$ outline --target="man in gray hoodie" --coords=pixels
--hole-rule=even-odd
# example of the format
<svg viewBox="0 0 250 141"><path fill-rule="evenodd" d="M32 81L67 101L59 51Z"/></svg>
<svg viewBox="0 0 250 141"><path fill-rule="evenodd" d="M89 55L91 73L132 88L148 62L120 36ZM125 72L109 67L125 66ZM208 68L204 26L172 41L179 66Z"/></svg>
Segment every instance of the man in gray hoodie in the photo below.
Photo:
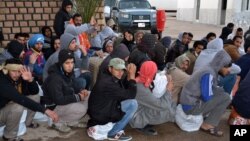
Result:
<svg viewBox="0 0 250 141"><path fill-rule="evenodd" d="M77 50L76 41L76 37L71 34L67 33L63 33L61 37L60 36L61 48L50 56L45 65L43 72L43 81L45 81L48 76L48 71L50 67L51 66L56 63L58 62L58 56L61 49L67 49L73 52L75 52ZM82 88L83 90L86 86L86 82L85 78L84 78L80 76L81 70L81 59L76 57L75 57L75 62L74 71L76 78L74 80L74 86L77 92L81 91Z"/></svg>
<svg viewBox="0 0 250 141"><path fill-rule="evenodd" d="M222 136L223 132L217 129L220 119L227 107L231 101L229 96L222 88L217 86L218 76L219 73L222 76L227 76L230 72L231 62L231 58L226 51L222 50L215 55L212 61L201 69L194 72L191 76L189 80L184 86L182 90L180 98L180 102L182 105L183 110L186 114L197 115L202 114L205 118L201 126L201 130L206 132L212 135L218 136Z"/></svg>

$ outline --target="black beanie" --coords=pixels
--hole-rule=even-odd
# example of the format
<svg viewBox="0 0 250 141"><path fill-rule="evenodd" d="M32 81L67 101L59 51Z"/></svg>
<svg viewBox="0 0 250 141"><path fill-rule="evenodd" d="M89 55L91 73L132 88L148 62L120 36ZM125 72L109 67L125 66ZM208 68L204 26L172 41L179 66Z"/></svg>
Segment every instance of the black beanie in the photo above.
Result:
<svg viewBox="0 0 250 141"><path fill-rule="evenodd" d="M15 40L13 40L9 42L7 46L7 50L13 57L14 58L19 58L19 57L21 53L24 49L24 45Z"/></svg>
<svg viewBox="0 0 250 141"><path fill-rule="evenodd" d="M62 4L62 8L65 9L65 7L69 5L73 6L73 2L72 4L71 0L63 0Z"/></svg>
<svg viewBox="0 0 250 141"><path fill-rule="evenodd" d="M155 49L156 40L157 42L155 35L147 33L148 34L146 34L142 37L141 41L140 45L141 44L147 48L153 49L154 47Z"/></svg>
<svg viewBox="0 0 250 141"><path fill-rule="evenodd" d="M59 62L58 60L60 66L62 66L64 62L68 59L74 59L74 53L71 51L67 49L64 49L60 51L59 54L58 58Z"/></svg>

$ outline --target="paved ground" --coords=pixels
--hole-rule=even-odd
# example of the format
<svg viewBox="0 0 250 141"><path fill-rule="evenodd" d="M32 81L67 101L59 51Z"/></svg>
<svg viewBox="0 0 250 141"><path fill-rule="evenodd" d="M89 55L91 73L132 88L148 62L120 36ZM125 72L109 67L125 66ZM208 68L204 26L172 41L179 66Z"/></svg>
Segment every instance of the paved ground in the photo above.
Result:
<svg viewBox="0 0 250 141"><path fill-rule="evenodd" d="M222 137L215 137L201 131L191 132L185 132L179 129L179 128L176 124L172 123L166 123L161 125L155 126L155 128L158 132L158 136L146 136L142 134L136 130L129 127L129 126L125 128L126 134L133 136L133 141L187 141L229 141L229 127L227 124L227 118L230 112L228 109L224 115L221 122L219 127L224 131L224 136ZM67 134L59 133L56 131L50 128L44 123L42 123L42 126L37 130L32 130L28 129L28 132L23 137L25 140L30 141L84 141L91 141L92 139L88 137L86 133L86 129L74 129L72 133Z"/></svg>
<svg viewBox="0 0 250 141"><path fill-rule="evenodd" d="M227 119L230 112L231 111L227 111L222 118L220 125L220 127L225 133L223 137L214 137L203 132L202 131L198 131L190 133L181 131L177 125L173 123L168 123L156 126L155 127L160 135L157 136L147 136L143 135L134 129L133 129L128 126L126 129L126 134L133 136L133 141L179 141L177 140L186 141L229 141L229 127L227 124ZM58 133L58 132L48 127L46 123L41 123L41 127L35 130L28 129L28 132L22 137L28 141L60 141L92 141L86 134L86 129L74 129L72 133L66 134ZM217 26L200 24L188 22L178 21L171 17L167 19L166 25L166 29L162 35L168 35L174 37L172 38L177 38L179 32L184 31L192 32L194 35L194 40L202 39L206 34L211 31L217 33L218 36L221 30L221 27Z"/></svg>
<svg viewBox="0 0 250 141"><path fill-rule="evenodd" d="M193 33L194 37L193 40L199 40L207 35L208 32L212 32L216 33L217 37L220 35L222 26L220 26L204 24L195 23L191 22L177 21L175 17L170 17L166 19L165 30L163 33L163 35L167 35L172 37L173 38L177 38L179 33L185 31L185 32L189 32Z"/></svg>

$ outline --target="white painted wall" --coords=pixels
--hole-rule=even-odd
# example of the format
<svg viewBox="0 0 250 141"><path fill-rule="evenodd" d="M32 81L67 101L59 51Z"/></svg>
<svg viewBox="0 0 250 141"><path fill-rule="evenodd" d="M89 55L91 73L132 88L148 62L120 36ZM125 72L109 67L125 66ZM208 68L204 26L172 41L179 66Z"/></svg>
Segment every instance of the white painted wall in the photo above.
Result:
<svg viewBox="0 0 250 141"><path fill-rule="evenodd" d="M200 8L203 9L218 9L219 0L201 0Z"/></svg>
<svg viewBox="0 0 250 141"><path fill-rule="evenodd" d="M190 8L194 8L194 4L195 0L177 0L177 8L180 9L178 8L183 8L187 9Z"/></svg>
<svg viewBox="0 0 250 141"><path fill-rule="evenodd" d="M200 1L199 20L198 18L197 22L209 24L220 25L220 23L223 23L223 17L225 20L225 24L232 21L236 23L239 22L238 25L242 25L242 23L248 23L248 19L250 19L250 18L246 18L242 20L238 20L240 16L243 17L247 17L245 16L248 11L242 10L242 3L243 5L246 3L245 0L227 0L227 10L225 11L221 11L221 5L223 0L200 0ZM177 0L177 18L178 20L191 21L196 22L196 0ZM226 15L222 16L220 15L224 12L226 12ZM249 6L250 8L250 4L249 2Z"/></svg>
<svg viewBox="0 0 250 141"><path fill-rule="evenodd" d="M177 4L177 20L189 21L193 21L195 14L194 16L195 12L194 14L195 6L195 0L176 0L178 1Z"/></svg>
<svg viewBox="0 0 250 141"><path fill-rule="evenodd" d="M155 9L168 10L177 10L177 0L147 0L150 2L151 6L155 6L157 8Z"/></svg>

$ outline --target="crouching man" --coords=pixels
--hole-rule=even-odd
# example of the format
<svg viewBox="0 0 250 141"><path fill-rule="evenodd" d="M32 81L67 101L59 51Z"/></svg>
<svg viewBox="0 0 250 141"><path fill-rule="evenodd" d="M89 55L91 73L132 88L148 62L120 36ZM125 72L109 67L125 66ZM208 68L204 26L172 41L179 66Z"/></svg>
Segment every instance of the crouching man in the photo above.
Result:
<svg viewBox="0 0 250 141"><path fill-rule="evenodd" d="M79 92L77 92L74 86L74 66L75 62L74 57L74 52L67 49L64 49L59 52L58 58L59 62L51 66L48 71L49 75L43 84L42 88L44 92L44 96L42 98L42 104L58 113L60 120L56 123L52 123L52 127L61 132L71 132L71 127L75 127L82 128L87 124L84 124L79 122L82 117L86 114L88 106L88 99L89 95L87 90L83 90L84 86L82 86L82 90Z"/></svg>
<svg viewBox="0 0 250 141"><path fill-rule="evenodd" d="M16 136L17 135L22 114L25 108L24 107L28 108L28 112L26 122L27 126L33 126L32 122L31 122L34 115L33 113L36 111L44 113L51 118L55 123L58 119L58 115L54 112L44 107L30 98L29 99L30 95L34 95L38 93L39 89L37 84L31 74L30 70L23 66L21 61L15 58L6 60L5 64L0 67L0 90L1 88L0 97L0 126L6 126L4 129L3 139L6 140L20 141L24 140ZM27 122L29 122L29 125L27 125Z"/></svg>
<svg viewBox="0 0 250 141"><path fill-rule="evenodd" d="M123 130L133 116L136 111L138 107L137 101L135 100L136 92L136 87L135 76L136 66L133 64L129 64L126 69L125 63L122 59L118 58L114 58L109 61L108 73L103 74L97 81L91 93L89 101L89 107L88 112L90 116L90 120L88 122L88 132L92 132L90 127L97 125L104 125L110 122L115 123L112 129L108 133L108 140L114 140L127 141L133 138L129 136L124 136ZM128 75L127 78L122 78L123 74L127 70Z"/></svg>

